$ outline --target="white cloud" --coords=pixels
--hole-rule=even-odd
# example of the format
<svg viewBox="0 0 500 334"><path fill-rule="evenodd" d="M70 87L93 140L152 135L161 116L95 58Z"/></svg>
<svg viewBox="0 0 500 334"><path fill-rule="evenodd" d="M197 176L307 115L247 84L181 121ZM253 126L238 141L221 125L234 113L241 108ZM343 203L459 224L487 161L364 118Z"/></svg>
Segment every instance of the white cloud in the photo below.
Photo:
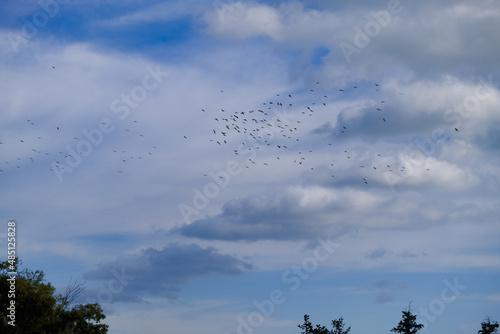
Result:
<svg viewBox="0 0 500 334"><path fill-rule="evenodd" d="M212 33L219 35L225 35L230 37L245 38L261 35L270 35L276 37L280 34L281 28L279 24L280 18L279 12L269 6L253 3L248 3L236 2L238 3L225 4L219 9L217 13L213 12L208 12L206 17L209 22Z"/></svg>

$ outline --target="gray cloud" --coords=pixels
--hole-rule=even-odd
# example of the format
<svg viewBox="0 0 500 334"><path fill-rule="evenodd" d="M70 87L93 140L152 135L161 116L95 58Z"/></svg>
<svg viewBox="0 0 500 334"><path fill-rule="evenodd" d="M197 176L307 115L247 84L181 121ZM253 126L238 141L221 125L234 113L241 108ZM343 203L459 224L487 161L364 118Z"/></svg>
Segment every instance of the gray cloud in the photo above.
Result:
<svg viewBox="0 0 500 334"><path fill-rule="evenodd" d="M385 292L379 292L374 299L374 303L377 304L383 304L392 302L395 300L395 296L392 293L384 291Z"/></svg>
<svg viewBox="0 0 500 334"><path fill-rule="evenodd" d="M307 212L308 210L297 208L297 199L290 195L277 195L275 196L253 196L238 200L233 200L225 204L220 215L201 219L189 224L185 224L171 231L173 233L179 233L185 236L212 240L237 240L254 241L263 239L278 240L301 240L315 237L324 230L323 222L316 217L314 212Z"/></svg>
<svg viewBox="0 0 500 334"><path fill-rule="evenodd" d="M171 244L161 249L149 248L143 249L137 256L129 257L120 257L114 261L99 264L96 269L88 271L85 275L90 281L101 281L108 282L119 276L126 279L117 281L126 281L123 290L113 296L113 301L140 302L144 296L159 296L169 299L176 299L183 285L194 279L216 275L238 275L252 268L252 264L245 262L230 255L221 254L218 250L212 247L202 248L195 244L183 245ZM88 295L92 296L92 292L98 292L100 288L96 288Z"/></svg>
<svg viewBox="0 0 500 334"><path fill-rule="evenodd" d="M340 235L354 228L365 228L387 230L397 229L416 230L447 224L451 219L468 222L481 217L486 221L491 221L496 210L478 200L471 198L463 203L456 203L457 198L464 200L464 193L456 193L457 187L469 187L460 183L461 174L448 166L443 165L447 170L439 171L429 180L429 174L420 174L416 171L407 171L411 175L395 186L404 191L394 192L387 185L387 180L380 179L376 190L363 182L357 169L347 168L344 172L343 181L332 181L329 174L313 179L305 179L311 183L317 183L316 186L295 186L284 188L279 192L260 196L250 196L240 199L231 200L223 205L221 213L203 218L171 229L168 233L208 240L220 240L253 242L259 240L309 240L325 234ZM449 190L443 189L428 193L428 197L417 197L412 189L430 186L432 182L450 183ZM385 257L392 253L385 249L378 249L364 256L370 260ZM448 179L454 172L457 179ZM480 189L481 185L475 185L472 190ZM377 171L366 167L370 173ZM410 256L409 252L400 256Z"/></svg>
<svg viewBox="0 0 500 334"><path fill-rule="evenodd" d="M403 282L394 281L389 279L380 279L367 285L366 288L371 291L376 290L395 290L402 289L407 287L407 284Z"/></svg>
<svg viewBox="0 0 500 334"><path fill-rule="evenodd" d="M405 289L409 286L405 282L397 281L385 278L383 278L376 281L367 284L359 288L358 290L368 293L376 293L373 302L376 304L383 304L392 302L396 299L395 296L395 291Z"/></svg>
<svg viewBox="0 0 500 334"><path fill-rule="evenodd" d="M399 72L409 78L438 78L444 74L465 78L475 75L486 75L496 68L496 59L500 58L500 48L496 40L500 25L500 14L495 2L485 0L472 3L464 1L459 2L439 1L430 4L401 0L397 9L389 18L379 19L373 14L388 10L389 1L355 1L341 4L330 4L320 1L310 1L286 3L276 6L250 2L226 6L223 20L215 13L206 13L207 32L220 38L249 39L265 35L288 49L308 50L303 54L313 55L316 48L323 47L329 53L318 66L311 66L309 57L302 55L302 61L298 61L293 73L314 71L316 77L330 76L331 82L348 82L353 75L359 78L373 78L385 72ZM341 47L342 42L356 48L347 61ZM379 27L367 33L369 24ZM356 40L363 40L362 44L356 44Z"/></svg>
<svg viewBox="0 0 500 334"><path fill-rule="evenodd" d="M392 252L384 248L379 248L379 249L372 251L365 255L365 258L370 259L377 259L385 257L391 254L392 254Z"/></svg>

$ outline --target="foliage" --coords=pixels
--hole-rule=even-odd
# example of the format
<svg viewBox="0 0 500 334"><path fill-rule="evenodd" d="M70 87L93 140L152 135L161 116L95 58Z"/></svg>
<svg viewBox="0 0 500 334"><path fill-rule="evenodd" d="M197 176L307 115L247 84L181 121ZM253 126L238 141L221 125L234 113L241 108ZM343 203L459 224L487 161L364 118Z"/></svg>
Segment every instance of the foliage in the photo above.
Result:
<svg viewBox="0 0 500 334"><path fill-rule="evenodd" d="M332 320L332 324L333 330L330 332L333 334L348 334L350 331L351 327L348 327L348 328L344 330L344 322L342 317L339 318L335 320Z"/></svg>
<svg viewBox="0 0 500 334"><path fill-rule="evenodd" d="M498 330L499 326L498 322L491 322L491 321L490 317L486 317L485 322L484 320L481 324L481 330L478 331L478 334L490 334L497 333L497 328Z"/></svg>
<svg viewBox="0 0 500 334"><path fill-rule="evenodd" d="M416 319L416 315L412 314L411 309L411 302L410 304L407 311L402 311L403 314L402 319L397 326L391 329L391 332L406 334L413 334L417 333L420 329L424 327L424 325L422 324L417 324Z"/></svg>
<svg viewBox="0 0 500 334"><path fill-rule="evenodd" d="M99 323L106 318L99 304L80 304L70 308L70 304L82 293L82 284L74 283L67 288L65 297L60 294L54 295L56 288L49 283L45 283L44 272L39 270L33 271L26 268L19 272L18 268L21 263L16 257L15 261L0 262L0 332L7 334L29 333L38 334L60 333L69 334L105 334L108 330L108 325ZM15 300L15 327L8 324L12 319L7 317L9 314L7 310L12 300ZM15 297L10 296L10 283L7 279L12 276L7 274L11 271L17 271L15 282Z"/></svg>
<svg viewBox="0 0 500 334"><path fill-rule="evenodd" d="M350 327L344 330L344 324L342 316L340 319L332 320L332 330L328 329L324 326L317 324L315 329L312 324L309 320L309 315L305 314L304 317L304 323L297 326L302 329L301 334L348 334L350 330Z"/></svg>

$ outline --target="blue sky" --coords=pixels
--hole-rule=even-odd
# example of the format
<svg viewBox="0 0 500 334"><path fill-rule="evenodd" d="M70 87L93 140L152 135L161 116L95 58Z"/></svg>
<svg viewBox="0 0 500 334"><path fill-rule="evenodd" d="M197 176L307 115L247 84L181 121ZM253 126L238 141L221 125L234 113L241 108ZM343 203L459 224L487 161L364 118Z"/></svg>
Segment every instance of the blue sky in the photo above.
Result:
<svg viewBox="0 0 500 334"><path fill-rule="evenodd" d="M461 334L477 332L485 316L500 320L500 237L500 74L497 63L500 58L500 9L495 1L346 1L72 1L4 1L0 6L0 114L0 161L1 221L17 220L17 251L27 268L44 270L48 279L62 292L70 280L86 280L87 292L82 302L99 302L104 308L110 333L165 332L210 333L299 333L304 314L311 314L311 322L325 325L342 316L353 333L389 332L410 302L426 333L452 332ZM6 243L6 226L1 241Z"/></svg>

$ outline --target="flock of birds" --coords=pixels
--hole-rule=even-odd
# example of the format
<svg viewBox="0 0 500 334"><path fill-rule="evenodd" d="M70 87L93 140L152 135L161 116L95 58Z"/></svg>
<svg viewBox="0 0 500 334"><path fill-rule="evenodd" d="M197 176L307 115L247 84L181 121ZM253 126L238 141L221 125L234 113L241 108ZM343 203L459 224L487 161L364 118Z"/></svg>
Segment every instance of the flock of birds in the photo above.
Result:
<svg viewBox="0 0 500 334"><path fill-rule="evenodd" d="M243 162L243 166L248 169L258 166L270 166L285 161L311 171L321 168L314 156L322 155L330 153L342 146L339 136L348 135L350 130L346 124L341 123L337 115L328 104L329 97L320 86L320 82L316 82L318 89L310 89L306 97L309 101L305 104L302 97L297 105L292 94L283 94L277 93L274 99L262 103L261 108L233 111L223 108L216 110L201 109L201 113L210 113L214 124L209 131L211 136L210 142L221 147L228 147L231 153L239 157ZM329 114L337 127L326 129L327 135L313 137L318 128L304 130L303 124L311 125L309 119L319 114L324 121L325 112L327 119ZM375 153L380 162L371 166L360 164L358 168L399 173L403 173L409 171L404 164L391 165L388 159L382 159L381 153ZM380 126L388 126L388 116L382 111L387 102L381 98L375 105L373 112L377 112ZM341 147L341 154L349 161L355 163L355 153L347 147ZM352 94L361 87L352 85L352 88L341 88L334 92L335 98L342 94ZM336 161L331 161L326 164L331 178L335 178ZM374 92L380 92L379 84L375 83L373 87ZM359 178L363 184L368 184L367 176ZM184 140L189 140L189 135L184 135ZM220 94L226 93L221 89Z"/></svg>
<svg viewBox="0 0 500 334"><path fill-rule="evenodd" d="M313 157L316 153L320 156L326 153L320 148L340 150L347 160L354 162L355 158L349 148L339 146L338 136L348 135L351 130L347 124L341 124L340 119L329 104L330 99L327 94L333 94L333 100L342 94L352 94L360 89L359 85L326 92L317 81L316 86L298 97L287 93L277 93L274 99L265 102L258 108L235 111L223 108L216 111L205 108L200 111L212 119L213 125L207 128L211 143L227 150L232 154L239 156L245 168L251 168L256 165L269 166L281 162L290 163L312 171L319 166ZM0 174L33 165L38 161L42 161L45 168L51 172L64 172L68 159L75 160L74 154L86 155L76 149L78 142L83 139L81 134L69 135L62 124L53 127L52 131L30 119L26 119L25 126L29 128L29 137L7 140L0 137ZM119 130L124 136L134 136L143 141L143 149L139 151L129 151L124 148L113 147L111 152L124 167L116 169L116 173L124 173L128 170L126 166L133 162L149 159L157 152L159 144L153 145L144 140L145 135L139 127L139 120L131 120ZM320 115L323 121L331 115L335 128L330 127L326 129L327 135L314 136L314 117ZM379 165L370 165L360 164L358 168L365 169L405 172L406 167L402 165L394 166L381 160ZM384 111L386 101L380 98L374 107L381 126L386 126L390 123ZM60 149L56 151L43 147L44 139L49 134L53 138L49 141L54 148L54 139L61 141ZM9 159L1 156L2 152L9 145L20 155ZM330 177L335 178L336 161L330 161L327 165ZM371 88L363 87L379 95L379 84L375 83ZM359 181L368 184L367 177L361 177ZM189 135L185 134L183 140L190 140ZM67 146L72 146L76 150L68 151ZM223 101L225 92L220 90L221 97ZM379 152L376 157L383 157Z"/></svg>
<svg viewBox="0 0 500 334"><path fill-rule="evenodd" d="M84 135L82 129L75 128L63 123L57 124L49 124L46 120L38 119L36 114L32 118L26 119L16 126L16 134L0 138L0 177L4 175L11 175L12 173L25 171L30 172L34 169L41 169L53 174L65 175L73 170L75 165L79 165L78 161L84 160L87 155L91 155L93 151L101 150L100 144L92 144L90 148L91 152L83 152L90 147L80 144L85 141L89 143L89 139ZM121 121L113 122L117 129L110 134L103 134L103 136L124 136L125 142L135 136L142 141L142 148L138 150L128 149L122 145L112 148L111 152L113 157L124 164L136 161L147 161L159 150L156 145L148 144L147 137L141 130L139 119L131 119L125 124ZM117 169L117 173L124 173L125 168ZM98 128L100 124L94 124L94 128Z"/></svg>
<svg viewBox="0 0 500 334"><path fill-rule="evenodd" d="M64 174L70 172L79 159L87 156L88 146L83 146L82 150L78 150L81 142L89 140L81 132L77 133L70 129L65 129L64 125L54 126L49 128L45 125L36 123L30 119L26 119L26 125L30 127L27 131L20 131L25 133L29 132L31 134L23 137L6 139L0 139L0 160L0 165L3 164L0 168L0 173L12 172L17 169L21 170L35 168L40 166L52 173L56 172L60 174ZM156 145L150 145L141 152L131 151L116 147L112 149L112 153L120 160L124 163L128 161L139 160L146 160L151 157L158 148ZM121 130L131 134L133 130L128 128ZM7 154L6 151L15 152L17 156L13 157L12 154ZM96 145L92 145L91 150L99 150ZM133 133L139 137L146 137L141 133L137 134ZM56 145L60 149L56 151L53 149ZM2 153L2 148L11 148L4 150ZM119 173L123 173L123 170L118 170ZM5 156L11 155L10 159ZM139 122L135 119L134 123Z"/></svg>

